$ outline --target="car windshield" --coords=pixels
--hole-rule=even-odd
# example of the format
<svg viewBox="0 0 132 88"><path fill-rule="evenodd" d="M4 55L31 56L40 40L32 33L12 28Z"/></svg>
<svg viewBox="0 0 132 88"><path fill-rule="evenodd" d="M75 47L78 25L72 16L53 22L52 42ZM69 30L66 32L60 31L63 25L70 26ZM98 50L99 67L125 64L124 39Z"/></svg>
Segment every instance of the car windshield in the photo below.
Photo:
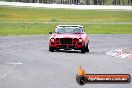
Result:
<svg viewBox="0 0 132 88"><path fill-rule="evenodd" d="M63 33L70 33L79 34L83 33L83 32L82 28L76 27L58 27L55 29L55 33L60 33L58 34Z"/></svg>

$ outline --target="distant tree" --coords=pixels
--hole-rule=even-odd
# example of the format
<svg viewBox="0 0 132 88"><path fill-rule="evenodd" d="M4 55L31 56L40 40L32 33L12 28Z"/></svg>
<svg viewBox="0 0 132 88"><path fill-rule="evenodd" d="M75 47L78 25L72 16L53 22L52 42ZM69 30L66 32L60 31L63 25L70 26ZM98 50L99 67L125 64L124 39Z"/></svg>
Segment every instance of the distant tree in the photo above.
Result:
<svg viewBox="0 0 132 88"><path fill-rule="evenodd" d="M132 5L132 0L128 0L128 5Z"/></svg>
<svg viewBox="0 0 132 88"><path fill-rule="evenodd" d="M85 3L86 5L90 5L90 0L86 0Z"/></svg>
<svg viewBox="0 0 132 88"><path fill-rule="evenodd" d="M97 3L97 0L94 0L94 5L97 5L98 1Z"/></svg>
<svg viewBox="0 0 132 88"><path fill-rule="evenodd" d="M122 4L124 5L124 0L122 0Z"/></svg>
<svg viewBox="0 0 132 88"><path fill-rule="evenodd" d="M61 4L64 4L64 0L61 0Z"/></svg>
<svg viewBox="0 0 132 88"><path fill-rule="evenodd" d="M122 5L120 4L124 5L124 0L113 0L112 4L115 5ZM129 1L130 0L128 0L128 1Z"/></svg>
<svg viewBox="0 0 132 88"><path fill-rule="evenodd" d="M56 0L53 0L53 3L56 3Z"/></svg>
<svg viewBox="0 0 132 88"><path fill-rule="evenodd" d="M47 3L47 0L43 0L43 3Z"/></svg>

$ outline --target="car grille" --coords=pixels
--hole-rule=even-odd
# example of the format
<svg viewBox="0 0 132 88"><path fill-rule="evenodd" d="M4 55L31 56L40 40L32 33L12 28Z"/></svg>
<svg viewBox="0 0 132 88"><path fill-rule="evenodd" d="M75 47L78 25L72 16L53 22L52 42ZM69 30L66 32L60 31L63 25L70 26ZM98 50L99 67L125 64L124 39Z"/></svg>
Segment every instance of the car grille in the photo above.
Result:
<svg viewBox="0 0 132 88"><path fill-rule="evenodd" d="M60 38L60 43L63 44L72 44L72 38Z"/></svg>

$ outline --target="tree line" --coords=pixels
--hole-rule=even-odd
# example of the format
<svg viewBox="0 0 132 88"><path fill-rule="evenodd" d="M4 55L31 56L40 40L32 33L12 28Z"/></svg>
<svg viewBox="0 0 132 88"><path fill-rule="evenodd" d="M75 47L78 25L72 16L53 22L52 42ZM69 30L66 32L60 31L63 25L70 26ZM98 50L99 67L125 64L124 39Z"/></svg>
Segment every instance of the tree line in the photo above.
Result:
<svg viewBox="0 0 132 88"><path fill-rule="evenodd" d="M21 2L34 3L46 3L50 4L54 3L59 4L74 4L79 5L77 4L90 5L101 5L108 4L108 3L105 2L110 1L109 3L111 5L132 5L132 0L7 0L5 1L14 2Z"/></svg>

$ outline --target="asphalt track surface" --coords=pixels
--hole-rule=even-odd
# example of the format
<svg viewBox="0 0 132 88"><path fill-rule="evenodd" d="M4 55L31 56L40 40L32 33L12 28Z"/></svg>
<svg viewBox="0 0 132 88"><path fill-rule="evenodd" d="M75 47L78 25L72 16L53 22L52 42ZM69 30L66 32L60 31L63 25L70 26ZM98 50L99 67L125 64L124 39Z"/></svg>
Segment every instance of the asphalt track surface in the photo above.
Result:
<svg viewBox="0 0 132 88"><path fill-rule="evenodd" d="M22 36L0 36L0 88L132 88L132 82L128 84L87 84L83 86L78 85L75 80L77 67L81 65L85 68L87 73L94 74L101 74L110 73L119 74L123 73L124 74L128 74L132 75L132 59L124 58L119 58L105 55L105 52L113 49L122 48L127 48L132 47L132 35L121 34L115 35L110 34L108 35L89 35L90 41L90 51L89 53L81 54L80 51L63 51L49 52L48 49L48 40L49 36L48 35L44 35Z"/></svg>

